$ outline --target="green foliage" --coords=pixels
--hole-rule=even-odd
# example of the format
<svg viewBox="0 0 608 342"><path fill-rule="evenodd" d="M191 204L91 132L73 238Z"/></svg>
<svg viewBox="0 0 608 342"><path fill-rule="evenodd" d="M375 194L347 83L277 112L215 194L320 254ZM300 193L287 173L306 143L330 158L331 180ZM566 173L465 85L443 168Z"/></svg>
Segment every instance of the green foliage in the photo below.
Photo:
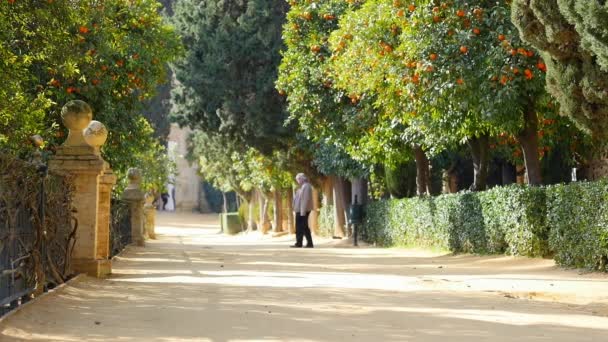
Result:
<svg viewBox="0 0 608 342"><path fill-rule="evenodd" d="M384 167L386 187L391 196L397 198L412 197L416 195L416 165L412 162L405 163L400 163L394 166L388 165Z"/></svg>
<svg viewBox="0 0 608 342"><path fill-rule="evenodd" d="M548 230L545 218L546 209L544 188L513 186L495 189L480 193L467 192L428 198L417 198L374 202L368 207L364 231L364 235L368 241L390 246L395 245L409 246L414 245L447 249L455 252L478 253L507 253L515 255L536 256L544 256L550 253L548 246Z"/></svg>
<svg viewBox="0 0 608 342"><path fill-rule="evenodd" d="M608 182L576 183L543 187L512 186L492 189L481 193L462 193L429 198L420 198L372 202L368 207L363 233L365 240L387 246L399 245L404 246L414 245L447 249L456 252L491 253L504 253L527 256L545 256L554 255L557 263L563 266L608 271Z"/></svg>
<svg viewBox="0 0 608 342"><path fill-rule="evenodd" d="M322 0L313 2L291 1L291 7L288 13L283 35L286 47L279 69L279 76L276 85L282 95L286 96L290 120L296 122L306 138L315 144L309 148L313 151L314 163L324 175L330 174L348 177L359 177L369 172L369 165L375 156L380 156L382 152L369 153L361 149L356 143L365 132L366 122L372 117L362 114L371 110L368 106L343 91L333 87L334 77L329 73L328 62L331 58L328 40L329 35L338 28L339 18L348 11L359 7L361 1Z"/></svg>
<svg viewBox="0 0 608 342"><path fill-rule="evenodd" d="M608 97L605 93L608 89L608 29L605 24L608 13L606 5L598 1L572 0L514 0L512 8L512 19L524 39L540 50L547 63L547 90L560 102L562 114L570 117L584 130L593 134L595 143L605 146L605 138L608 131Z"/></svg>
<svg viewBox="0 0 608 342"><path fill-rule="evenodd" d="M88 102L94 110L94 119L101 121L108 127L110 134L102 153L122 180L130 166L147 170L144 181L151 188L161 188L159 178L166 177L167 163L157 161L162 156L161 147L152 136L153 132L141 116L142 102L154 96L158 84L164 82L166 64L181 52L178 38L158 13L158 3L154 0L108 0L103 3L93 0L75 2L66 0L50 1L25 0L0 2L0 81L3 85L0 95L0 144L18 154L27 135L41 134L47 142L45 148L51 153L63 140L67 132L60 125L59 111L68 100L79 99Z"/></svg>
<svg viewBox="0 0 608 342"><path fill-rule="evenodd" d="M608 183L603 181L596 183L575 183L568 185L557 185L547 188L547 223L551 228L549 240L550 246L555 253L555 258L558 263L565 266L584 268L603 271L608 271Z"/></svg>
<svg viewBox="0 0 608 342"><path fill-rule="evenodd" d="M333 236L335 227L334 205L326 205L321 207L318 220L319 224L319 232L318 230L319 235L325 237L329 237Z"/></svg>
<svg viewBox="0 0 608 342"><path fill-rule="evenodd" d="M172 65L178 83L172 94L173 101L172 116L180 125L199 129L207 133L219 134L257 149L266 155L285 142L279 137L285 137L290 133L283 124L286 117L284 103L274 87L280 58L279 51L282 47L281 29L285 16L287 4L281 0L251 0L236 2L227 1L221 2L194 0L184 0L176 3L172 20L187 50L185 58Z"/></svg>
<svg viewBox="0 0 608 342"><path fill-rule="evenodd" d="M473 3L463 0L449 2L429 1L404 2L400 1L376 0L366 2L359 10L351 12L341 19L340 29L332 33L330 40L334 54L331 67L338 89L375 99L374 106L382 118L371 131L379 140L395 135L406 143L422 145L431 156L452 145L483 134L496 134L503 132L518 133L523 127L522 112L536 105L535 101L542 98L544 93L544 64L532 50L519 39L517 30L510 21L508 1L480 1Z"/></svg>

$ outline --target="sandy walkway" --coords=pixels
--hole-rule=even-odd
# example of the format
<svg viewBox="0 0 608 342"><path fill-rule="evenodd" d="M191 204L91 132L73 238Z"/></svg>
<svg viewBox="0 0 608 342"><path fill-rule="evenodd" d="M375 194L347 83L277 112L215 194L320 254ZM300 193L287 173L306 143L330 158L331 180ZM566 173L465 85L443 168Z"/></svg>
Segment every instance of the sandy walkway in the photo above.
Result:
<svg viewBox="0 0 608 342"><path fill-rule="evenodd" d="M276 238L264 237L255 234L233 237L218 235L215 216L187 215L160 215L159 220L159 240L150 242L146 248L130 248L114 262L114 276L108 280L84 278L38 301L0 323L0 341L231 341L505 341L608 341L608 276L582 273L558 270L551 261L504 257L442 256L422 251L364 248L339 248L334 241L316 241L319 248L294 250L286 247L291 241L289 237Z"/></svg>

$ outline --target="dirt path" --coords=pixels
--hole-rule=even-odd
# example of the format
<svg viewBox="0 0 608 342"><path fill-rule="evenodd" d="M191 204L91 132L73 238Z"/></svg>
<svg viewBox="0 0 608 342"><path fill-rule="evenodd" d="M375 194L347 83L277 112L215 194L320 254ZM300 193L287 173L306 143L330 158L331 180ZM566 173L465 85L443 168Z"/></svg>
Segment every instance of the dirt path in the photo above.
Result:
<svg viewBox="0 0 608 342"><path fill-rule="evenodd" d="M151 242L144 248L130 248L114 262L114 276L108 280L84 278L28 306L0 323L0 341L210 341L468 341L608 341L608 276L596 274L582 274L557 269L550 260L501 257L443 256L423 251L365 248L358 249L348 248L334 241L318 240L316 249L289 249L290 237L272 238L254 234L232 237L217 234L216 216L186 215L159 215L159 239Z"/></svg>

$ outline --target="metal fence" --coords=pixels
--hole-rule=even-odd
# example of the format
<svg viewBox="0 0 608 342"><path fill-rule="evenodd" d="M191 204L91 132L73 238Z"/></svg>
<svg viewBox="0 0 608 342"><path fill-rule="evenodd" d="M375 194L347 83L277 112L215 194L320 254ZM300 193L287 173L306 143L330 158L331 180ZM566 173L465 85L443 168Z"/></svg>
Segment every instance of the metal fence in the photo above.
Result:
<svg viewBox="0 0 608 342"><path fill-rule="evenodd" d="M111 205L111 224L110 233L111 249L110 253L112 257L118 254L128 245L132 243L131 220L129 205L124 201L117 199L113 199Z"/></svg>
<svg viewBox="0 0 608 342"><path fill-rule="evenodd" d="M73 187L65 175L47 174L45 165L29 163L6 154L0 154L0 315L1 315L39 294L64 282L71 275L70 258L73 249L76 224L72 210L72 199Z"/></svg>

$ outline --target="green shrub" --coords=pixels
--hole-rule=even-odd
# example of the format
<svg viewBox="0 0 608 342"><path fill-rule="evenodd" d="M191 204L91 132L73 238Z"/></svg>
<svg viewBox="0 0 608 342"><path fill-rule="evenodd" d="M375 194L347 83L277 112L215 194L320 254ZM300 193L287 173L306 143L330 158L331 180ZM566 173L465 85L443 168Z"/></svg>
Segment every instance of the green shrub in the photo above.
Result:
<svg viewBox="0 0 608 342"><path fill-rule="evenodd" d="M448 249L454 252L499 254L503 253L534 257L554 255L559 265L570 267L581 267L597 270L608 271L608 181L593 183L577 183L544 187L532 187L517 185L506 187L499 187L480 193L466 192L435 197L427 197L373 202L367 206L362 236L365 241L383 246L418 246Z"/></svg>
<svg viewBox="0 0 608 342"><path fill-rule="evenodd" d="M497 187L485 192L477 194L482 204L482 214L484 221L484 227L487 240L487 253L501 253L505 252L512 255L520 255L534 257L551 255L548 244L549 227L546 223L546 201L545 188L515 185L507 187Z"/></svg>
<svg viewBox="0 0 608 342"><path fill-rule="evenodd" d="M319 223L319 228L318 235L326 237L331 237L334 232L335 223L334 212L334 205L326 205L321 208L318 221Z"/></svg>
<svg viewBox="0 0 608 342"><path fill-rule="evenodd" d="M555 259L559 264L564 266L584 268L604 271L608 271L608 181L593 183L575 183L568 185L555 185L547 188L547 220L551 230L549 240L550 247L555 253Z"/></svg>

